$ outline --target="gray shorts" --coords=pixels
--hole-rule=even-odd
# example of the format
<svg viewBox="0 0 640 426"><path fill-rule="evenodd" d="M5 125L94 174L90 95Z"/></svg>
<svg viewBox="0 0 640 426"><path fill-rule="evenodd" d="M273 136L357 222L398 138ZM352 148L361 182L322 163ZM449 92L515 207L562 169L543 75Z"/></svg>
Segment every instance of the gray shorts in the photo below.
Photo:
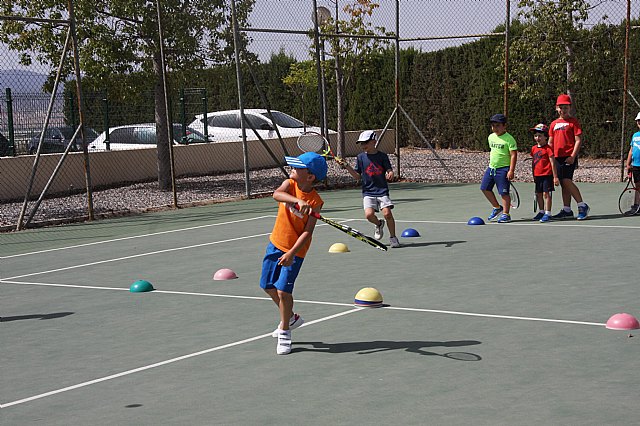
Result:
<svg viewBox="0 0 640 426"><path fill-rule="evenodd" d="M363 196L363 205L364 209L371 208L377 212L384 208L388 208L393 209L394 205L389 196L381 196L377 197L371 196Z"/></svg>

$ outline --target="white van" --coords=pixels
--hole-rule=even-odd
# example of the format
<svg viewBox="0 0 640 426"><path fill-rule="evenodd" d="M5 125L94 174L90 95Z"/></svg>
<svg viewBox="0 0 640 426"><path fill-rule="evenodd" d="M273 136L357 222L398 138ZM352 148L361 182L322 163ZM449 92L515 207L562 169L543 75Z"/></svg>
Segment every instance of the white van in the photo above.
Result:
<svg viewBox="0 0 640 426"><path fill-rule="evenodd" d="M242 140L240 110L228 110L208 113L205 118L204 114L197 115L194 121L188 126L204 134L204 127L207 126L208 136L215 141L233 141ZM280 134L283 138L288 137L296 137L307 131L321 132L321 128L313 126L307 126L301 121L283 112L272 110L271 114ZM263 139L270 139L277 138L277 134L266 109L244 109L248 121ZM258 140L250 125L246 124L246 134L247 140ZM328 132L335 133L333 130Z"/></svg>

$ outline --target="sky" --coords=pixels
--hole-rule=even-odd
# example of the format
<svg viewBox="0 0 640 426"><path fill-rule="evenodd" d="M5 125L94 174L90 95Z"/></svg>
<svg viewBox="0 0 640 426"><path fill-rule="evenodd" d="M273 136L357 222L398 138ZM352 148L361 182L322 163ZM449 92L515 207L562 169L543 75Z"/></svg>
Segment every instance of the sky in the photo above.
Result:
<svg viewBox="0 0 640 426"><path fill-rule="evenodd" d="M505 22L506 0L400 0L399 27L400 38L444 37L449 36L488 33ZM252 28L306 31L312 28L313 0L257 0L250 21ZM300 60L308 59L309 39L305 35L250 32L253 41L249 49L258 54L262 60L268 60L272 53L278 53L281 49ZM385 27L389 31L395 31L395 20L396 0L378 0L380 6L371 17L372 25ZM601 0L603 4L591 13L594 20L605 14L609 15L612 22L619 22L626 14L626 0ZM401 42L401 48L413 47L426 51L436 50L475 40L475 38L413 42ZM25 69L18 64L17 55L0 44L0 69ZM317 6L325 7L335 14L336 0L317 0ZM632 17L640 17L640 1L633 0L632 5ZM342 9L348 0L337 0L341 20L346 18ZM47 73L49 70L37 65L27 68L32 71ZM515 19L517 0L511 0L511 17Z"/></svg>

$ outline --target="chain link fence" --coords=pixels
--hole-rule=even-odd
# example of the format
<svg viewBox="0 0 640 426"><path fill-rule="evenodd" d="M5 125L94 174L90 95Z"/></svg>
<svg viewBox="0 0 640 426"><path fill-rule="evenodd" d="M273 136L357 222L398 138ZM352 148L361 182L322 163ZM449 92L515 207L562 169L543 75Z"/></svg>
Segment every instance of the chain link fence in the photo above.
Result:
<svg viewBox="0 0 640 426"><path fill-rule="evenodd" d="M499 0L452 1L254 0L229 0L207 8L219 31L202 37L205 28L183 16L173 1L148 2L135 16L148 25L135 28L114 5L89 20L81 7L77 20L78 46L82 77L82 115L73 70L73 48L64 49L67 25L46 19L68 20L66 5L41 21L22 21L14 15L0 16L0 134L0 227L15 228L22 210L33 223L47 223L95 217L159 208L185 206L270 193L286 176L283 155L299 155L295 136L306 129L324 132L340 155L348 157L359 152L353 141L363 129L385 130L380 148L391 154L399 172L424 170L424 175L411 175L413 181L470 182L478 178L456 162L455 150L487 150L488 117L497 112L508 113L510 130L525 154L532 143L527 130L536 123L553 121L557 93L571 92L585 132L584 155L616 159L626 155L640 96L640 7L626 0L540 2ZM354 184L331 160L326 188ZM134 36L146 43L137 50L128 48L118 36ZM110 56L94 39L109 39L119 53ZM86 36L97 29L86 24L103 18L102 37ZM85 138L69 143L82 120ZM58 66L63 76L59 87L51 97ZM161 76L166 68L166 100ZM234 33L232 5L238 24ZM164 35L159 37L158 15ZM408 149L420 156L403 155Z"/></svg>

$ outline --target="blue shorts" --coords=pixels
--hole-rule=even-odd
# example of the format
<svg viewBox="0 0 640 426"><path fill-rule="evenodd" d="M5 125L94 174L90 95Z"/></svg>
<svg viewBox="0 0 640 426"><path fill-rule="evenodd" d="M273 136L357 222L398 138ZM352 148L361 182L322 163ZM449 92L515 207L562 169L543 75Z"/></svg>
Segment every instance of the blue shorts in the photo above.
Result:
<svg viewBox="0 0 640 426"><path fill-rule="evenodd" d="M480 189L484 191L492 191L495 184L498 189L498 193L501 195L508 195L510 188L510 183L507 178L507 174L509 170L508 165L507 167L497 168L498 169L487 168L483 177L481 184Z"/></svg>
<svg viewBox="0 0 640 426"><path fill-rule="evenodd" d="M293 264L287 267L282 266L278 264L280 257L286 253L277 248L270 242L266 249L265 256L263 260L262 271L260 282L260 287L264 289L270 289L274 288L287 293L293 293L294 284L298 275L304 259L295 255Z"/></svg>

